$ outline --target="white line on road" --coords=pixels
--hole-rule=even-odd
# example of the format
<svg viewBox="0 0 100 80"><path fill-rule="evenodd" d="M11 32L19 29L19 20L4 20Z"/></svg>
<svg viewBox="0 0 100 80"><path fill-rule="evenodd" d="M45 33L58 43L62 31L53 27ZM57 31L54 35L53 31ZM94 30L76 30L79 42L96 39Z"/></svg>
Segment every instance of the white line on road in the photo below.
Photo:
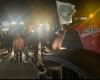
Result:
<svg viewBox="0 0 100 80"><path fill-rule="evenodd" d="M8 51L4 51L6 52L0 52L0 54L8 53Z"/></svg>

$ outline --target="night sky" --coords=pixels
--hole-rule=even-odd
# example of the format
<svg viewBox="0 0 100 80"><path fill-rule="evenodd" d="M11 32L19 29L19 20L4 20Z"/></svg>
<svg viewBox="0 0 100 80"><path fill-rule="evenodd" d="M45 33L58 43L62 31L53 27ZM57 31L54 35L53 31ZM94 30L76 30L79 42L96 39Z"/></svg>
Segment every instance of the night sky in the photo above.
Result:
<svg viewBox="0 0 100 80"><path fill-rule="evenodd" d="M0 0L0 21L4 20L8 20L8 19L10 20L14 18L16 15L17 17L18 18L26 20L31 20L29 21L33 20L33 17L35 21L36 19L36 17L41 17L41 16L45 18L47 18L49 16L52 18L50 19L51 21L55 19L57 19L56 3L56 0ZM93 12L97 9L100 8L100 0L58 0L61 1L71 3L75 5L77 13L75 14L78 15L83 16L87 16L88 13L89 15L89 12Z"/></svg>

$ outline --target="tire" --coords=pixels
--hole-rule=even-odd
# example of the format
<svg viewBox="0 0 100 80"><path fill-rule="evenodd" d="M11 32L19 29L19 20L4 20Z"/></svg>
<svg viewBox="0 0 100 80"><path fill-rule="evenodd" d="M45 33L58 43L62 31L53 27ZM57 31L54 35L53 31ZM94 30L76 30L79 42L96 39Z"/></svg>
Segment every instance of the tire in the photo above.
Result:
<svg viewBox="0 0 100 80"><path fill-rule="evenodd" d="M100 79L100 55L90 51L86 50L59 50L55 51L50 52L52 53L47 53L50 55L44 55L44 63L47 65L49 65L45 63L49 62L47 61L51 62L49 61L53 62L58 63L65 66L65 67L70 69L72 70L83 77L85 79Z"/></svg>

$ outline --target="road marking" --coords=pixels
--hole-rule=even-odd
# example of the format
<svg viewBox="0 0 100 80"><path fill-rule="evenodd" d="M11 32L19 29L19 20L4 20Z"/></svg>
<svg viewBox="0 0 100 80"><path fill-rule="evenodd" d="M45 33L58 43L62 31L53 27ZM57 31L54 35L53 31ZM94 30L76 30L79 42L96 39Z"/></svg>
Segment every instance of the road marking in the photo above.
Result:
<svg viewBox="0 0 100 80"><path fill-rule="evenodd" d="M7 50L5 49L0 49L0 53L5 52Z"/></svg>
<svg viewBox="0 0 100 80"><path fill-rule="evenodd" d="M1 55L9 52L7 51L3 51L5 52L0 52L0 56Z"/></svg>

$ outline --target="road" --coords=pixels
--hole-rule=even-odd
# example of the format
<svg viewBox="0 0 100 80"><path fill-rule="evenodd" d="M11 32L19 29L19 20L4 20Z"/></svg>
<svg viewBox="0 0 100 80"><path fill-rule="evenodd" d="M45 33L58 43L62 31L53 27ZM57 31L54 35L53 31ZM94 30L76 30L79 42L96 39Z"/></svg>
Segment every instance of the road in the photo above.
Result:
<svg viewBox="0 0 100 80"><path fill-rule="evenodd" d="M38 68L37 70L35 63L33 58L32 60L32 53L30 53L30 57L29 62L28 64L23 63L25 64L16 64L14 63L13 54L15 53L12 52L10 56L7 51L4 49L0 49L0 79L37 79L38 77ZM24 54L23 56L23 62L24 60Z"/></svg>

